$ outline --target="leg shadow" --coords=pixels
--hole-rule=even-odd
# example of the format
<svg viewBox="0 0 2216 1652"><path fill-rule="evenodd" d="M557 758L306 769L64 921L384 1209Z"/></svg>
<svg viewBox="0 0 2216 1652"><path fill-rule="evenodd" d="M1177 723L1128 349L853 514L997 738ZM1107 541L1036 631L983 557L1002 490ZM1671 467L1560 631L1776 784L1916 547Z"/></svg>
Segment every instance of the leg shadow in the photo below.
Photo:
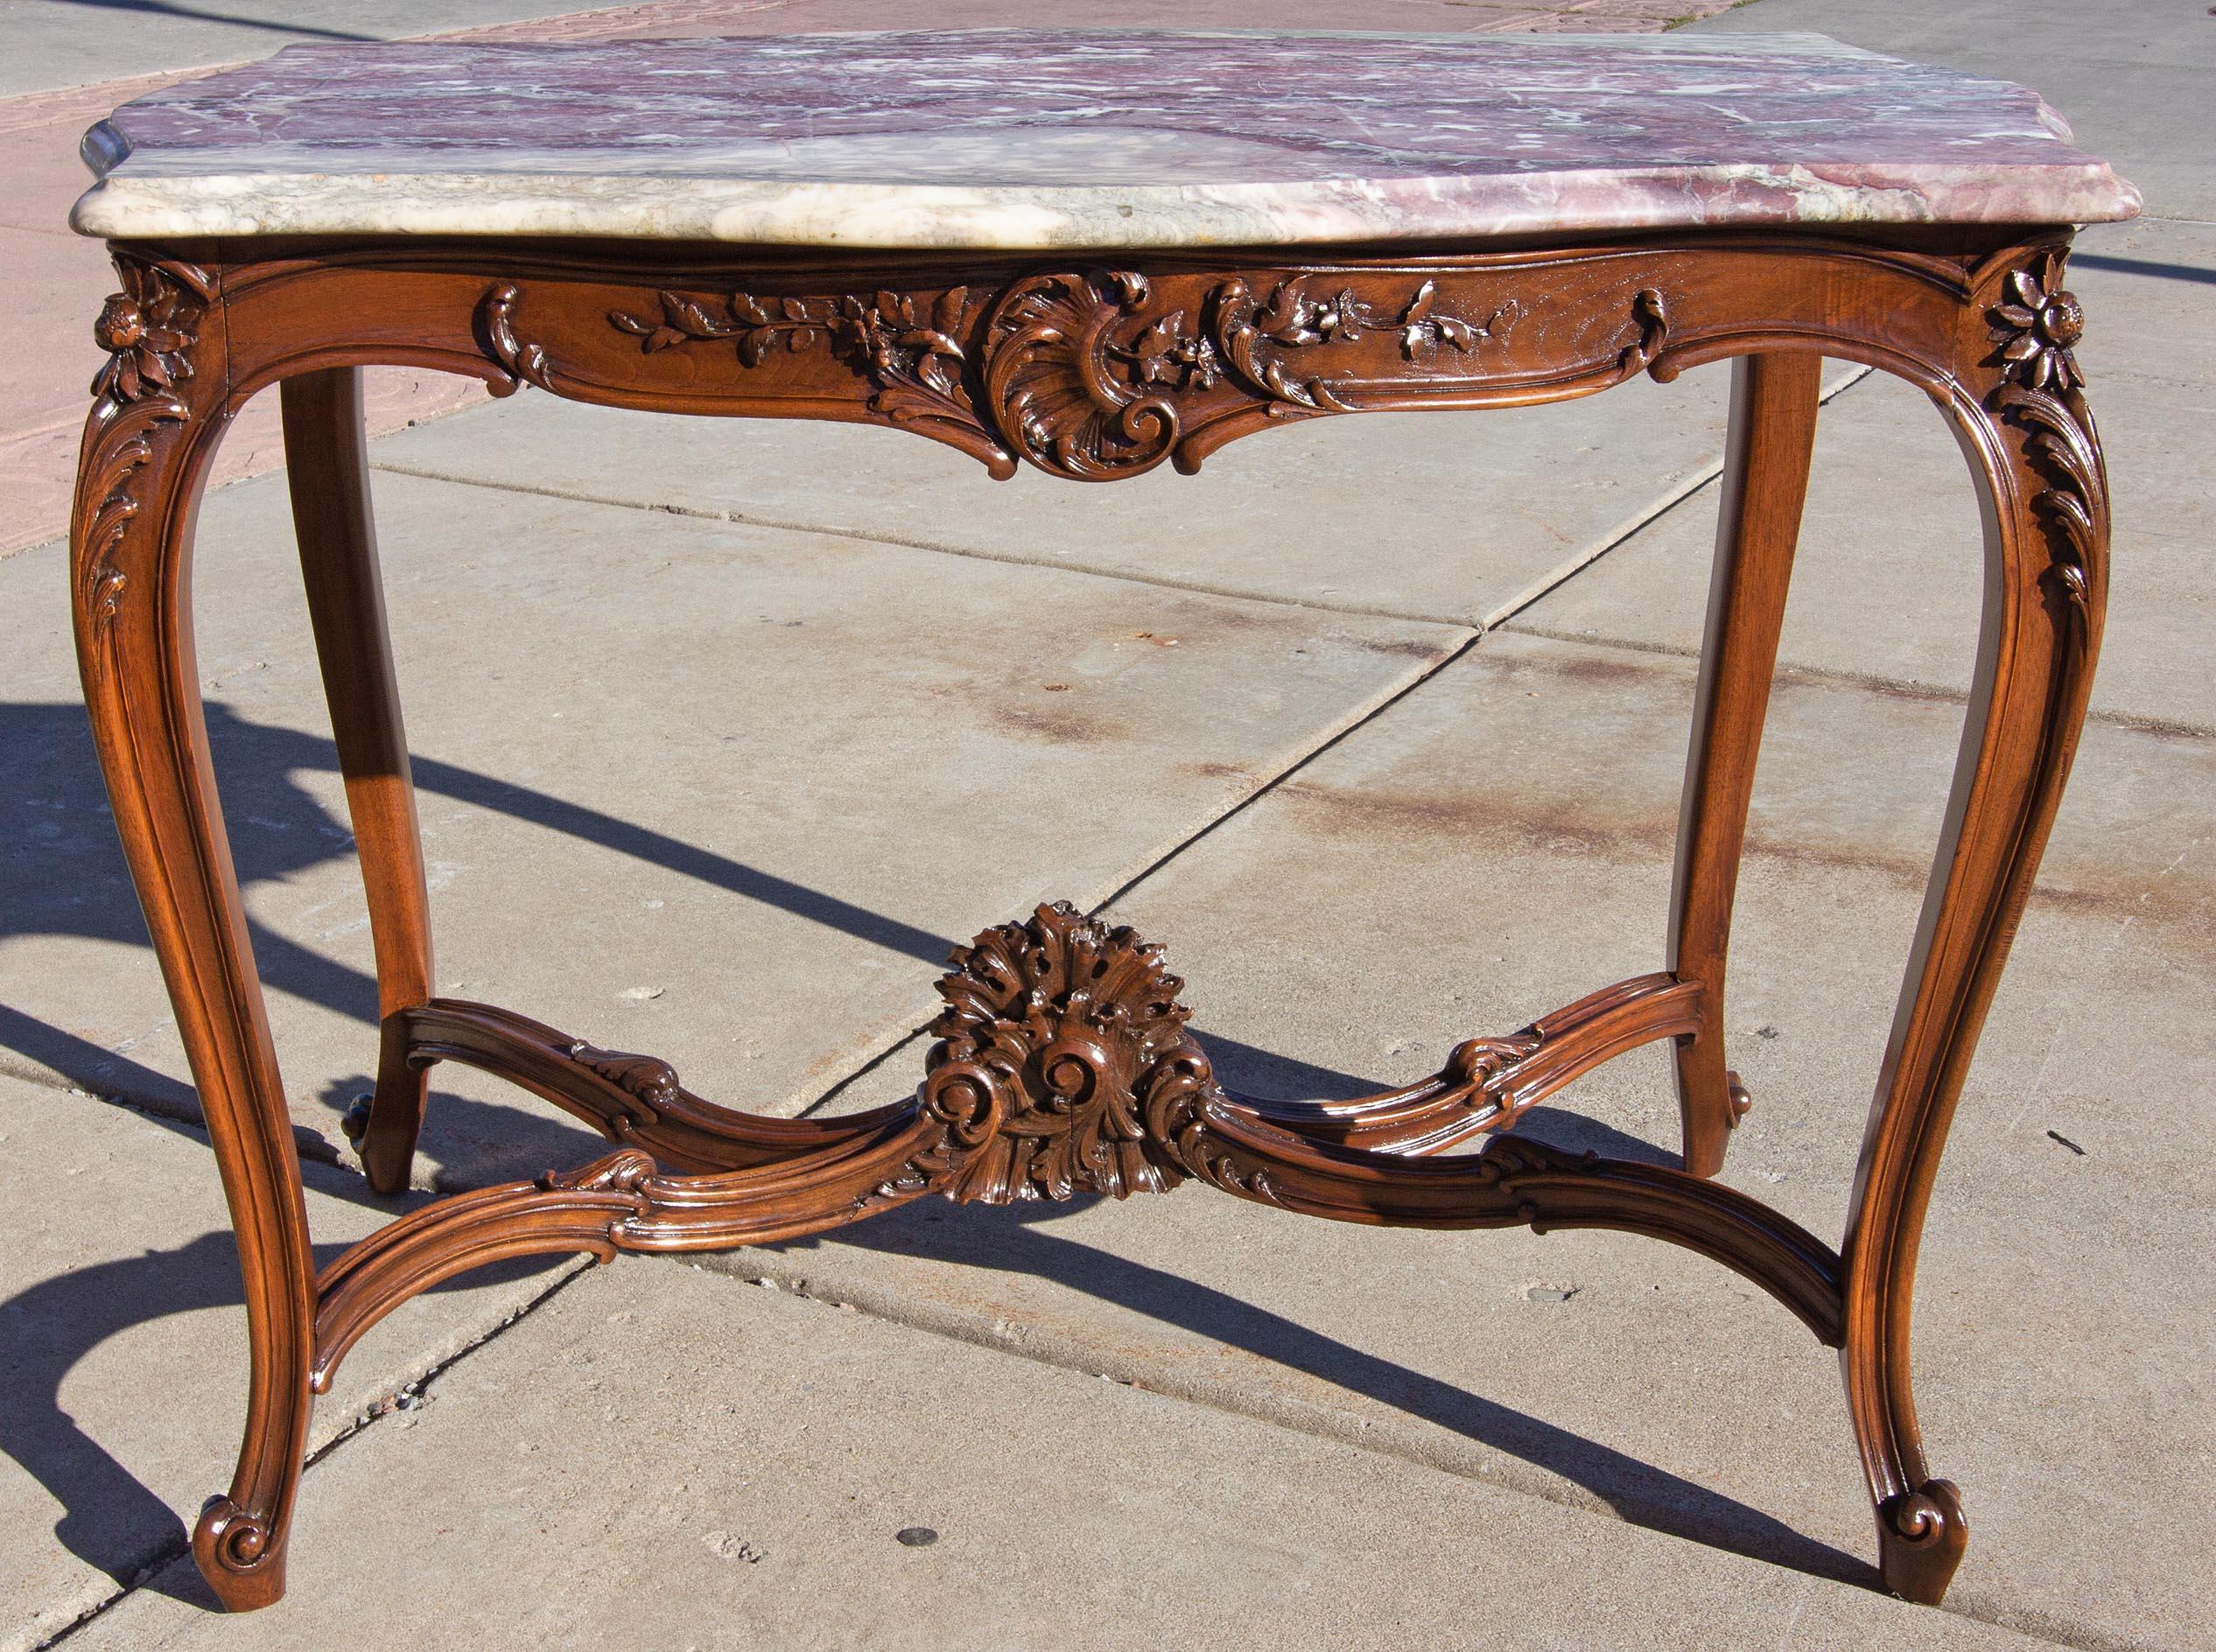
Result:
<svg viewBox="0 0 2216 1652"><path fill-rule="evenodd" d="M1225 1292L1047 1232L1044 1225L1082 1207L1087 1200L1060 1206L966 1207L958 1223L935 1222L929 1204L911 1205L833 1235L779 1249L838 1243L898 1256L1029 1274L1242 1350L1377 1401L1559 1476L1600 1499L1627 1522L1792 1569L1867 1587L1881 1586L1876 1567L1737 1500L1551 1424L1345 1343Z"/></svg>
<svg viewBox="0 0 2216 1652"><path fill-rule="evenodd" d="M209 1599L191 1568L170 1569L165 1564L189 1551L186 1522L65 1409L61 1392L72 1369L108 1339L164 1317L207 1308L240 1308L243 1300L235 1242L228 1230L201 1235L180 1245L93 1264L38 1282L0 1304L0 1322L8 1331L0 1357L0 1447L64 1508L54 1535L70 1553L127 1588L151 1570L144 1586L200 1605ZM560 1264L562 1258L535 1257L504 1263L438 1288L445 1291L522 1280ZM178 1404L183 1396L149 1383L149 1404ZM212 1492L230 1447L227 1445L207 1466ZM319 1266L326 1264L346 1247L334 1242L316 1246ZM326 1172L317 1183L338 1180Z"/></svg>

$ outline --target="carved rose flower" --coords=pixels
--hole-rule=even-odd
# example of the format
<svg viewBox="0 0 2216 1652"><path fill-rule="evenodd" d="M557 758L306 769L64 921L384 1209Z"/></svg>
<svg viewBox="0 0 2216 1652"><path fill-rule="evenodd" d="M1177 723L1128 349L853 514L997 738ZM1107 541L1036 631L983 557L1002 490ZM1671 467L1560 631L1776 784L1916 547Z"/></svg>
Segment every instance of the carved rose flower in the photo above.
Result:
<svg viewBox="0 0 2216 1652"><path fill-rule="evenodd" d="M2028 270L2017 270L2007 278L2009 301L1995 307L1995 318L2012 335L2002 349L2002 357L2030 389L2069 390L2079 387L2084 381L2072 351L2082 335L2085 318L2079 303L2067 290L2047 291L2041 279Z"/></svg>
<svg viewBox="0 0 2216 1652"><path fill-rule="evenodd" d="M126 262L120 266L124 290L109 297L94 328L95 340L110 356L93 382L92 393L127 403L170 388L191 374L191 363L185 353L193 343L197 302L186 290L151 266Z"/></svg>

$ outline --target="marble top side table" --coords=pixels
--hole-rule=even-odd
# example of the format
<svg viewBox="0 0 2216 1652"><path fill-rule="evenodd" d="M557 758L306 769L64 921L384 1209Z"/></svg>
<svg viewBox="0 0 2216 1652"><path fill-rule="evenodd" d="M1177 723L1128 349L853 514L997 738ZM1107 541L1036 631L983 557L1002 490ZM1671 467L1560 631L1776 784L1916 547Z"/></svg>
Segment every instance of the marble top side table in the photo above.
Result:
<svg viewBox="0 0 2216 1652"><path fill-rule="evenodd" d="M1910 1387L1910 1313L1918 1236L1949 1120L2070 766L2102 626L2108 518L2103 464L2072 353L2083 319L2061 276L2074 225L2130 216L2137 200L2030 92L1797 36L1547 38L989 31L598 46L311 46L135 101L92 130L76 228L110 242L123 289L108 302L74 516L73 598L83 682L116 816L193 1067L241 1246L253 1362L237 1474L200 1516L195 1557L234 1609L278 1599L312 1397L363 1329L414 1292L482 1262L532 1252L684 1251L816 1233L929 1194L987 1201L1166 1190L1189 1179L1295 1214L1435 1228L1611 1226L1689 1245L1764 1286L1841 1355L1890 1587L1936 1603L1964 1551L1961 1501L1927 1466ZM1420 1083L1349 1102L1263 1103L1216 1080L1159 948L1059 905L985 933L950 961L936 1043L913 1102L850 1117L792 1122L713 1106L657 1059L601 1048L501 1008L434 996L424 873L368 508L358 369L405 363L618 407L883 423L954 445L1003 477L1023 463L1083 481L1195 466L1222 444L1282 423L1381 409L1472 409L1559 401L1728 356L1736 360L1721 530L1690 750L1672 918L1658 969L1454 1052ZM1986 521L1983 639L1957 778L1838 1250L1714 1179L1746 1101L1723 1050L1725 951L1741 842L1803 496L1823 354L1873 364L1924 388L1960 441ZM279 386L305 579L372 918L382 1025L376 1091L348 1122L373 1187L403 1189L434 1063L473 1063L569 1110L616 1144L584 1168L434 1201L315 1269L287 1110L214 787L193 662L187 577L197 499L228 421L270 384ZM1682 1170L1562 1153L1509 1129L1538 1100L1623 1049L1672 1040L1684 1128Z"/></svg>

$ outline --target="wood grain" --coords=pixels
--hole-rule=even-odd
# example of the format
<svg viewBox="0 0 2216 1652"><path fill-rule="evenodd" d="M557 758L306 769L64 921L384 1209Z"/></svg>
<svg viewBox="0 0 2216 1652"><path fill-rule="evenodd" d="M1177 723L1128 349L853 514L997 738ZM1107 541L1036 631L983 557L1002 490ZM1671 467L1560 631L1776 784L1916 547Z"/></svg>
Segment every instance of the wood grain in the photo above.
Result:
<svg viewBox="0 0 2216 1652"><path fill-rule="evenodd" d="M1709 1013L1704 1026L1680 1040L1674 1055L1687 1170L1710 1177L1722 1168L1727 1138L1747 1108L1746 1094L1725 1064L1723 984L1738 865L1813 447L1822 364L1820 356L1774 353L1747 355L1736 361L1715 561L1679 830L1666 965L1678 978L1706 985Z"/></svg>
<svg viewBox="0 0 2216 1652"><path fill-rule="evenodd" d="M310 1399L357 1336L411 1293L488 1260L536 1252L695 1250L816 1233L929 1194L988 1201L1165 1191L1191 1180L1285 1210L1376 1225L1618 1227L1694 1248L1760 1284L1840 1353L1889 1587L1936 1603L1963 1553L1961 1498L1927 1463L1910 1384L1910 1320L1918 1241L1948 1124L2069 770L2097 650L2107 587L2107 484L2073 352L2085 317L2061 284L2069 230L1899 227L1862 234L1697 234L1339 250L1296 261L1257 252L1072 262L553 242L249 242L116 247L123 283L96 328L108 354L81 452L70 581L84 688L118 826L178 1015L239 1238L252 1359L246 1435L231 1488L202 1515L194 1554L221 1600L242 1610L277 1598ZM1349 1102L1258 1103L1218 1085L1158 947L1060 906L985 932L951 961L938 1037L913 1101L838 1121L759 1119L705 1102L655 1056L598 1047L500 1007L431 998L429 917L361 451L358 367L434 368L604 404L678 412L876 422L953 444L1001 476L1022 464L1085 481L1196 466L1225 441L1294 421L1377 410L1476 408L1559 400L1732 356L1739 367L1709 627L1694 719L1666 967L1456 1050L1432 1079ZM1982 500L1988 595L1979 670L1955 787L1838 1251L1766 1207L1712 1181L1736 1106L1722 1041L1730 907L1826 355L1872 364L1923 388L1953 424ZM362 1149L375 1187L405 1185L428 1066L457 1060L507 1077L587 1120L617 1144L591 1166L432 1203L351 1249L314 1278L291 1127L207 758L186 604L194 505L221 430L247 398L280 382L309 598L374 920L383 1044ZM1518 1113L1623 1048L1676 1040L1687 1170L1569 1155L1511 1132Z"/></svg>

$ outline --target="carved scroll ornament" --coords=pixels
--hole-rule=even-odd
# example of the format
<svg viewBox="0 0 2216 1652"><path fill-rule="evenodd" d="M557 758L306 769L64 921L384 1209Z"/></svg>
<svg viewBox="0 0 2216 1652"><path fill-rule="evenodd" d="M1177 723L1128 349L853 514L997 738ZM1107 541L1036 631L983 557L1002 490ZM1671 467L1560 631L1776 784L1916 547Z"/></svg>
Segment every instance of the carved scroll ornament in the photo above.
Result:
<svg viewBox="0 0 2216 1652"><path fill-rule="evenodd" d="M527 294L514 282L487 289L479 304L477 334L512 384L529 383L570 396L635 395L650 382L607 352L608 331L635 340L638 355L700 357L682 387L716 410L768 410L780 402L860 400L872 417L950 441L1006 475L1018 457L1062 478L1098 481L1140 474L1169 458L1189 470L1223 441L1272 421L1372 410L1555 400L1605 388L1652 367L1668 339L1669 312L1658 287L1627 289L1595 271L1588 292L1552 301L1544 322L1492 272L1349 270L1210 275L1101 268L1036 271L1001 284L706 294L670 287L607 306L598 340L555 337L573 324L576 304L548 304L540 336L520 325Z"/></svg>

